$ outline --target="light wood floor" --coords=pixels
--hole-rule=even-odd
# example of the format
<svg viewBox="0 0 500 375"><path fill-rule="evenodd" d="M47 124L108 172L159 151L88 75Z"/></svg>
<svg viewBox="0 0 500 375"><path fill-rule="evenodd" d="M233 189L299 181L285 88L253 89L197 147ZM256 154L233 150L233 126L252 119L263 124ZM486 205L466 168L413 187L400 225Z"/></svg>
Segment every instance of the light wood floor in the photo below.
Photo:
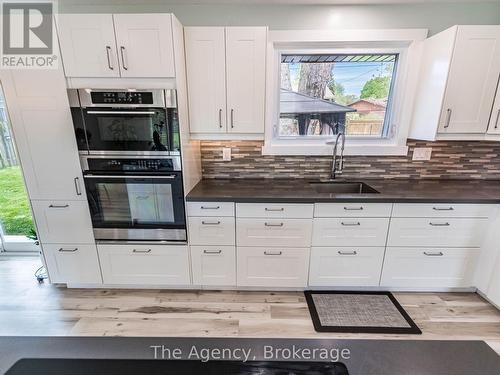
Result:
<svg viewBox="0 0 500 375"><path fill-rule="evenodd" d="M500 312L476 294L468 293L395 293L396 297L422 330L424 334L418 335L319 334L314 331L303 294L298 292L268 292L132 290L105 290L67 289L45 284L39 285L33 275L40 262L35 257L10 257L0 256L0 335L21 335L160 336L271 337L316 338L320 337L343 338L378 338L484 340L500 354Z"/></svg>

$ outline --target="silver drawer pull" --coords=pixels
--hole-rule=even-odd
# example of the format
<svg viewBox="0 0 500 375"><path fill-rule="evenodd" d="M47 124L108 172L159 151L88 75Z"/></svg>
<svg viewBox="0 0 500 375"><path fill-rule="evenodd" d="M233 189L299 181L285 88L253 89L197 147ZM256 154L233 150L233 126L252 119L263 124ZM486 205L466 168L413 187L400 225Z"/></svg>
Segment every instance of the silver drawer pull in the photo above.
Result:
<svg viewBox="0 0 500 375"><path fill-rule="evenodd" d="M222 250L203 250L203 253L206 254L221 254L222 252Z"/></svg>
<svg viewBox="0 0 500 375"><path fill-rule="evenodd" d="M202 223L201 221L202 225L218 225L222 223L220 221L212 222L202 221Z"/></svg>
<svg viewBox="0 0 500 375"><path fill-rule="evenodd" d="M359 222L351 223L341 222L341 225L346 226L359 226L362 224Z"/></svg>
<svg viewBox="0 0 500 375"><path fill-rule="evenodd" d="M277 256L282 255L282 251L264 251L264 255L269 255L273 256L271 255Z"/></svg>
<svg viewBox="0 0 500 375"><path fill-rule="evenodd" d="M138 249L133 249L133 253L149 253L153 250L151 249L146 249L142 250Z"/></svg>
<svg viewBox="0 0 500 375"><path fill-rule="evenodd" d="M69 206L69 204L61 205L55 205L51 204L50 206L49 204L49 208L68 208Z"/></svg>
<svg viewBox="0 0 500 375"><path fill-rule="evenodd" d="M449 222L441 223L436 223L430 222L429 225L434 226L450 226L450 223Z"/></svg>
<svg viewBox="0 0 500 375"><path fill-rule="evenodd" d="M61 248L57 251L62 252L70 252L72 253L78 251L78 248L74 248L70 249Z"/></svg>
<svg viewBox="0 0 500 375"><path fill-rule="evenodd" d="M344 251L338 251L338 254L341 255L357 255L357 251L346 252Z"/></svg>
<svg viewBox="0 0 500 375"><path fill-rule="evenodd" d="M443 208L439 207L433 207L432 209L436 211L452 211L455 209L452 207Z"/></svg>
<svg viewBox="0 0 500 375"><path fill-rule="evenodd" d="M359 207L344 207L344 210L349 211L357 211L365 209L361 206Z"/></svg>
<svg viewBox="0 0 500 375"><path fill-rule="evenodd" d="M284 223L283 222L275 224L266 222L263 224L267 227L283 227Z"/></svg>
<svg viewBox="0 0 500 375"><path fill-rule="evenodd" d="M284 211L284 208L283 207L279 208L269 208L265 207L265 211L272 212L280 212Z"/></svg>
<svg viewBox="0 0 500 375"><path fill-rule="evenodd" d="M220 209L220 206L201 206L199 207L203 210L215 210Z"/></svg>
<svg viewBox="0 0 500 375"><path fill-rule="evenodd" d="M423 254L427 256L442 256L444 255L443 252L428 252L424 251Z"/></svg>

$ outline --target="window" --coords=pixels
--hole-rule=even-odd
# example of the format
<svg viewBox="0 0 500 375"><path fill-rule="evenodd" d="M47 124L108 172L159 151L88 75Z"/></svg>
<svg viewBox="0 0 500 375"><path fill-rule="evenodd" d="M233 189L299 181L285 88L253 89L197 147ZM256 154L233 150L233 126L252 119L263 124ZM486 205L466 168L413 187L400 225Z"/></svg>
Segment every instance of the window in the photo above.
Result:
<svg viewBox="0 0 500 375"><path fill-rule="evenodd" d="M350 137L384 138L388 136L390 120L393 86L399 54L282 54L280 56L280 78L279 121L275 136L279 138L301 138L310 139L333 136L341 132Z"/></svg>

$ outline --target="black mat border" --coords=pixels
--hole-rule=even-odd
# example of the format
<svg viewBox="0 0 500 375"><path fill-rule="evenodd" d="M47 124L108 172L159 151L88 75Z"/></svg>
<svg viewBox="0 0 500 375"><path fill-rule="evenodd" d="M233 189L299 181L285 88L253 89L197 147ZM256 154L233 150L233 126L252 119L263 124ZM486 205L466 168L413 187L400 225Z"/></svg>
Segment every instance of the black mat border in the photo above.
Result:
<svg viewBox="0 0 500 375"><path fill-rule="evenodd" d="M314 325L315 331L320 332L356 333L400 334L422 334L422 332L404 309L396 299L391 292L379 291L332 291L308 290L304 292L310 314ZM368 326L364 327L354 326L325 326L321 325L317 310L313 301L312 296L314 294L349 294L372 295L384 295L388 297L410 326L410 328L398 327L382 327Z"/></svg>

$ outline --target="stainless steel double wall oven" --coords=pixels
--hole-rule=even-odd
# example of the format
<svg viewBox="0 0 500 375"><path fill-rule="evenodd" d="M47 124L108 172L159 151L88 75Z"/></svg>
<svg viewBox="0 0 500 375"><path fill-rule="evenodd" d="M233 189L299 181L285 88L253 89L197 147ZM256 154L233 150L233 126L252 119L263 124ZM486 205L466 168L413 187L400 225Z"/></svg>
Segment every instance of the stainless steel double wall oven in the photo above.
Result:
<svg viewBox="0 0 500 375"><path fill-rule="evenodd" d="M139 241L157 240L170 241L186 241L186 231L179 128L175 90L102 90L80 89L68 91L78 147L80 154L86 190L96 239L101 240L116 240Z"/></svg>

